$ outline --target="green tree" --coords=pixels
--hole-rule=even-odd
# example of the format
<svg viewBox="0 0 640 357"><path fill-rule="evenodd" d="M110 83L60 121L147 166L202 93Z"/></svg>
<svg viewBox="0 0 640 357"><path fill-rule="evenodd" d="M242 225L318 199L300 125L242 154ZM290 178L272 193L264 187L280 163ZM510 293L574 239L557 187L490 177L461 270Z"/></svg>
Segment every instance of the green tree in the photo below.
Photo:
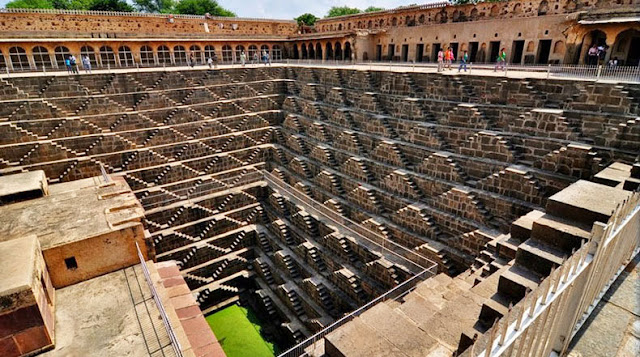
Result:
<svg viewBox="0 0 640 357"><path fill-rule="evenodd" d="M138 10L142 12L155 13L169 13L173 11L175 4L174 0L133 0L135 6Z"/></svg>
<svg viewBox="0 0 640 357"><path fill-rule="evenodd" d="M94 0L69 0L68 2L68 6L67 8L71 10L88 10L94 2Z"/></svg>
<svg viewBox="0 0 640 357"><path fill-rule="evenodd" d="M347 6L337 7L335 6L331 8L330 9L326 17L328 18L332 17L348 15L357 14L362 12L361 10L357 8L352 8Z"/></svg>
<svg viewBox="0 0 640 357"><path fill-rule="evenodd" d="M370 6L363 11L366 12L371 12L382 11L386 9L380 7Z"/></svg>
<svg viewBox="0 0 640 357"><path fill-rule="evenodd" d="M133 12L135 9L124 0L94 0L92 4L89 8L89 10L102 11L112 11L129 12Z"/></svg>
<svg viewBox="0 0 640 357"><path fill-rule="evenodd" d="M175 7L175 9L178 14L182 14L203 15L207 13L213 16L236 17L237 15L231 11L223 8L214 0L181 0Z"/></svg>
<svg viewBox="0 0 640 357"><path fill-rule="evenodd" d="M305 13L293 19L296 20L299 25L304 25L313 26L318 19L319 18L310 13Z"/></svg>
<svg viewBox="0 0 640 357"><path fill-rule="evenodd" d="M34 9L53 9L54 7L52 3L48 0L13 0L6 4L6 8L13 8Z"/></svg>

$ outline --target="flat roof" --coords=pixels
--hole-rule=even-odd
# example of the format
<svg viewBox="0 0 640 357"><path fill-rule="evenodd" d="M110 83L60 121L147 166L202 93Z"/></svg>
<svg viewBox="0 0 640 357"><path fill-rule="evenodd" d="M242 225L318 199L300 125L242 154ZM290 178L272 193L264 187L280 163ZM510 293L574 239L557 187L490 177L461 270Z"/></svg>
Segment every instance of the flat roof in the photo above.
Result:
<svg viewBox="0 0 640 357"><path fill-rule="evenodd" d="M34 199L0 207L0 241L7 241L31 235L37 235L43 250L77 241L102 235L114 231L140 224L144 211L123 178L116 178L106 185L102 177L95 177L49 186L49 196Z"/></svg>
<svg viewBox="0 0 640 357"><path fill-rule="evenodd" d="M163 351L168 356L173 356L166 331L159 317L159 313L143 275L140 264L126 268L60 289L56 289L55 330L55 348L40 355L48 357L87 356L164 356ZM159 340L166 347L158 346Z"/></svg>
<svg viewBox="0 0 640 357"><path fill-rule="evenodd" d="M0 242L0 273L0 296L7 296L27 289L31 286L36 256L36 251L38 248L38 241L36 235L31 235L23 238L4 242Z"/></svg>

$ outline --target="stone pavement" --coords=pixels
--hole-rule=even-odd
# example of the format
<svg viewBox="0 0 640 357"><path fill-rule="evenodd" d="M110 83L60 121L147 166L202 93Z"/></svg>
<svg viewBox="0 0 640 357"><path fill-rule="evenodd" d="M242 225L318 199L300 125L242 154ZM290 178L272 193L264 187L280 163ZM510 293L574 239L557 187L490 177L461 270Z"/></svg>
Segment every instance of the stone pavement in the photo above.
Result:
<svg viewBox="0 0 640 357"><path fill-rule="evenodd" d="M640 264L640 253L625 269L604 296L591 315L576 335L570 347L568 357L630 357L640 355Z"/></svg>

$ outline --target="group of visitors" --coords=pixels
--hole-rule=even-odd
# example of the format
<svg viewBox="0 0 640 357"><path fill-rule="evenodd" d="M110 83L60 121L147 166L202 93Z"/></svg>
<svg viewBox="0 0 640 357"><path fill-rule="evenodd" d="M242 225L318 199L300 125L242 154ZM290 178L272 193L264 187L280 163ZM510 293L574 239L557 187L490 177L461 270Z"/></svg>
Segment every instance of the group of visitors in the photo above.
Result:
<svg viewBox="0 0 640 357"><path fill-rule="evenodd" d="M210 68L217 68L218 61L218 57L214 52L212 56L207 58L207 63ZM269 53L264 49L261 54L262 61L266 67L266 65L271 66L271 58ZM247 60L247 56L245 51L241 51L239 59L242 67L245 67ZM258 52L256 51L253 56L251 60L251 64L255 64L259 63L260 58Z"/></svg>
<svg viewBox="0 0 640 357"><path fill-rule="evenodd" d="M608 46L602 44L598 45L594 43L589 49L587 55L588 56L587 60L587 64L590 65L595 66L604 61L605 59ZM617 59L615 60L616 64L617 64ZM610 65L612 64L610 60Z"/></svg>
<svg viewBox="0 0 640 357"><path fill-rule="evenodd" d="M448 47L446 51L439 49L437 56L437 62L438 64L437 71L440 72L444 69L451 70L452 63L456 61L455 55L452 48ZM496 59L496 64L493 71L504 70L506 63L506 52L505 48L502 48L499 53ZM469 55L467 50L464 50L462 55L459 60L460 64L458 68L458 73L462 70L467 73L467 64L469 61Z"/></svg>
<svg viewBox="0 0 640 357"><path fill-rule="evenodd" d="M65 58L65 65L69 74L78 74L77 60L75 56L74 55L70 55ZM82 61L83 69L84 67L86 73L91 73L91 61L88 55L84 55L83 57L82 55Z"/></svg>

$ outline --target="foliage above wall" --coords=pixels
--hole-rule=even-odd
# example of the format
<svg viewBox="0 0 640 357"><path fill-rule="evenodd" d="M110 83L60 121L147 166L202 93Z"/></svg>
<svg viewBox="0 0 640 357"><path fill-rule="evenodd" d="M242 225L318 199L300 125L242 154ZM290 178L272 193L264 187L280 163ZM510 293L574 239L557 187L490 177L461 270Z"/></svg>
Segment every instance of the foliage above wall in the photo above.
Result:
<svg viewBox="0 0 640 357"><path fill-rule="evenodd" d="M6 8L43 9L84 10L110 11L132 12L136 10L143 12L154 13L168 13L202 15L209 14L213 16L236 17L235 13L220 6L216 0L180 0L178 3L173 0L133 0L135 6L132 6L124 0L13 0L6 4Z"/></svg>

